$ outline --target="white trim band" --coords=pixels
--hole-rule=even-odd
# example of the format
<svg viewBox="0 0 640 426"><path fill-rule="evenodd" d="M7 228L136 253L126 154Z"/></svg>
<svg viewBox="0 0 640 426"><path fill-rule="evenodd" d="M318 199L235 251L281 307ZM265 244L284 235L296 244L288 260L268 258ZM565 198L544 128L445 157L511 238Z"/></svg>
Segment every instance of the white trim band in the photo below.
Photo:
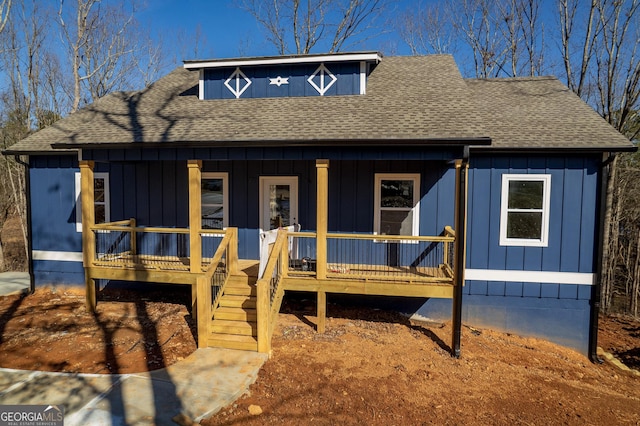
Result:
<svg viewBox="0 0 640 426"><path fill-rule="evenodd" d="M316 55L285 57L272 57L260 58L238 59L200 61L189 61L184 63L184 69L190 69L234 67L264 65L274 65L297 64L330 62L365 61L379 63L383 58L377 53L357 53L355 54L340 54Z"/></svg>
<svg viewBox="0 0 640 426"><path fill-rule="evenodd" d="M73 252L55 251L33 250L32 255L33 260L46 261L60 261L79 262L83 261L83 252Z"/></svg>
<svg viewBox="0 0 640 426"><path fill-rule="evenodd" d="M595 274L591 273L560 272L540 271L506 270L472 269L465 269L465 280L487 281L541 283L558 284L594 285Z"/></svg>

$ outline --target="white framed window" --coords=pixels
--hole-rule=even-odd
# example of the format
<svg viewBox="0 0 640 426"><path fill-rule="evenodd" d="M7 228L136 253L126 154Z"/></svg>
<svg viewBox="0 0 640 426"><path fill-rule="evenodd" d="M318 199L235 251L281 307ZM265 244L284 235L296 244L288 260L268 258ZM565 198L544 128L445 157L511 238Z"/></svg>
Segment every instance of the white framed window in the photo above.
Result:
<svg viewBox="0 0 640 426"><path fill-rule="evenodd" d="M212 172L203 172L201 179L201 193L202 229L223 229L229 226L228 213L229 213L228 188L228 173Z"/></svg>
<svg viewBox="0 0 640 426"><path fill-rule="evenodd" d="M110 221L110 199L109 174L104 172L100 172L98 173L94 173L94 197L95 223L105 223ZM77 232L82 232L82 217L81 192L81 174L76 171L75 176L76 213L76 228Z"/></svg>
<svg viewBox="0 0 640 426"><path fill-rule="evenodd" d="M548 245L551 174L502 174L500 233L500 246L524 246L545 247Z"/></svg>
<svg viewBox="0 0 640 426"><path fill-rule="evenodd" d="M374 233L381 235L406 235L415 236L419 235L420 174L386 174L380 173L375 175L374 214Z"/></svg>

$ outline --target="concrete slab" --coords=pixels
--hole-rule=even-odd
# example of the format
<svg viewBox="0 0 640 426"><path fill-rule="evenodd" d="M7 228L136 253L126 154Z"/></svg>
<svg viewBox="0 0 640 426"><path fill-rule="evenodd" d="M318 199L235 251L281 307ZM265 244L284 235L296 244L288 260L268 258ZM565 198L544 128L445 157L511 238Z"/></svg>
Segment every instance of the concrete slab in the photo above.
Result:
<svg viewBox="0 0 640 426"><path fill-rule="evenodd" d="M30 278L28 272L2 272L0 275L0 296L8 295L17 293L26 292L30 291Z"/></svg>
<svg viewBox="0 0 640 426"><path fill-rule="evenodd" d="M0 404L47 405L63 405L66 413L78 411L96 397L108 391L113 385L113 380L118 380L118 376L72 374L40 372L34 372L26 380L16 381L14 386L0 393Z"/></svg>
<svg viewBox="0 0 640 426"><path fill-rule="evenodd" d="M177 415L181 414L195 421L199 421L214 414L240 397L256 379L259 370L268 357L254 352L209 348L199 349L185 359L165 369L137 374L117 375L75 374L36 372L6 369L0 369L0 404L59 404L65 406L65 425L175 425L172 419Z"/></svg>
<svg viewBox="0 0 640 426"><path fill-rule="evenodd" d="M10 388L14 388L18 385L27 380L33 375L37 373L32 371L9 369L0 369L0 403L2 400L2 396L5 391L10 390Z"/></svg>
<svg viewBox="0 0 640 426"><path fill-rule="evenodd" d="M108 417L111 425L175 425L171 419L182 412L182 400L176 395L175 385L171 382L152 380L148 377L127 376L101 398L86 406L72 418L65 420L65 425L78 425L95 424Z"/></svg>
<svg viewBox="0 0 640 426"><path fill-rule="evenodd" d="M181 362L165 369L152 372L151 376L156 380L170 380L175 386L176 395L185 402L182 413L197 421L212 415L222 408L230 404L247 391L250 384L254 383L261 367L268 358L267 354L260 354L255 352L216 348L207 348L198 350Z"/></svg>

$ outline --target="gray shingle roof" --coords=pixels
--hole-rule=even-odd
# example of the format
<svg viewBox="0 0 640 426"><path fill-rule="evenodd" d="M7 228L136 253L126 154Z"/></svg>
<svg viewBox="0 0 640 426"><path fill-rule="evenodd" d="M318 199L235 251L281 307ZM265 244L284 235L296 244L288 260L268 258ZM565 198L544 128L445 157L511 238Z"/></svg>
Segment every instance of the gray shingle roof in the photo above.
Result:
<svg viewBox="0 0 640 426"><path fill-rule="evenodd" d="M198 73L179 68L140 92L112 94L11 146L12 153L29 153L52 150L51 145L70 148L84 145L117 146L134 143L160 145L200 144L210 146L244 143L264 144L323 143L349 143L349 141L441 143L473 139L492 138L496 147L527 148L563 147L570 148L629 148L630 143L601 119L597 114L555 79L463 80L451 55L435 55L420 57L385 57L370 75L365 96L208 100L198 100Z"/></svg>
<svg viewBox="0 0 640 426"><path fill-rule="evenodd" d="M605 150L630 149L630 141L611 126L587 104L554 77L530 77L481 80L466 80L472 95L475 99L481 119L490 132L492 149L527 148L531 149L550 148L599 149Z"/></svg>

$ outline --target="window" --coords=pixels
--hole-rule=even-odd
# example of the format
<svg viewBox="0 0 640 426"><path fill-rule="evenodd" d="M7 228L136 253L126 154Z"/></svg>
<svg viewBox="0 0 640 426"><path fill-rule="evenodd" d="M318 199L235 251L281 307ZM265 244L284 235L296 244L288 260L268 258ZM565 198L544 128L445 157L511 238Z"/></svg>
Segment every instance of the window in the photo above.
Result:
<svg viewBox="0 0 640 426"><path fill-rule="evenodd" d="M546 174L524 175L517 175L503 174L502 181L501 212L500 227L500 246L531 246L546 247L548 243L550 192L551 175Z"/></svg>
<svg viewBox="0 0 640 426"><path fill-rule="evenodd" d="M222 229L228 226L228 173L202 173L201 187L202 229Z"/></svg>
<svg viewBox="0 0 640 426"><path fill-rule="evenodd" d="M381 235L419 235L419 201L420 193L419 186L420 174L375 174L374 215L374 232Z"/></svg>
<svg viewBox="0 0 640 426"><path fill-rule="evenodd" d="M109 177L109 173L94 173L94 197L95 223L105 223L110 221L110 200ZM76 228L77 232L82 232L82 210L80 193L81 187L81 180L80 173L75 173L76 214Z"/></svg>

